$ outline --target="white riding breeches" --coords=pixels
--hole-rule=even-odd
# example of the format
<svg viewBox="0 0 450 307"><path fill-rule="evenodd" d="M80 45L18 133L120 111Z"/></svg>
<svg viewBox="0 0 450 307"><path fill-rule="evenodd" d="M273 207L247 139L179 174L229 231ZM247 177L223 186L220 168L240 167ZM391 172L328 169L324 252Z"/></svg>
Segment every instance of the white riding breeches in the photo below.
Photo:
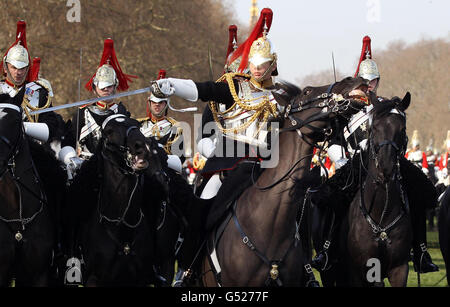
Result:
<svg viewBox="0 0 450 307"><path fill-rule="evenodd" d="M219 174L215 174L210 178L208 182L205 186L200 197L202 199L210 199L214 197L216 195L220 188L222 184Z"/></svg>

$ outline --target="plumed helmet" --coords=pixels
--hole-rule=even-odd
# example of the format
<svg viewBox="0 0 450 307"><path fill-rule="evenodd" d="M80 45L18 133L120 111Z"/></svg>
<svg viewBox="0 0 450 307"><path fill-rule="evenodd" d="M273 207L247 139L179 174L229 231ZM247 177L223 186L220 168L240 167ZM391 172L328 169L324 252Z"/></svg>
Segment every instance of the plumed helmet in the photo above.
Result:
<svg viewBox="0 0 450 307"><path fill-rule="evenodd" d="M165 101L166 103L165 107L158 113L154 113L154 112L151 107L149 102L147 108L147 113L148 117L151 117L151 115L158 117L159 117L163 115L167 115L169 103L170 103L170 99L169 97L165 98L159 98L154 95L152 92L148 98L149 101L158 102L162 102ZM164 79L166 78L166 71L162 69L161 68L158 74L157 80Z"/></svg>
<svg viewBox="0 0 450 307"><path fill-rule="evenodd" d="M29 55L27 49L20 44L20 41L18 44L14 46L10 49L9 50L5 58L5 63L9 63L19 69L29 66Z"/></svg>
<svg viewBox="0 0 450 307"><path fill-rule="evenodd" d="M41 59L38 57L34 57L33 60L31 70L31 77L29 81L31 82L35 82L40 85L47 90L48 94L50 97L54 97L54 96L51 84L49 81L41 77L40 70Z"/></svg>
<svg viewBox="0 0 450 307"><path fill-rule="evenodd" d="M149 100L154 101L152 102L157 102L166 101L166 102L170 101L170 99L169 97L165 98L159 98L153 95L153 93L151 93L150 97L149 95ZM166 78L166 71L162 69L161 68L158 74L157 80L164 79Z"/></svg>
<svg viewBox="0 0 450 307"><path fill-rule="evenodd" d="M240 57L231 62L230 60L232 56L234 51L236 50L238 46L237 41L237 26L235 25L230 25L229 28L229 36L227 52L226 57L226 62L224 68L224 73L233 73L237 72L241 62L242 57Z"/></svg>
<svg viewBox="0 0 450 307"><path fill-rule="evenodd" d="M380 76L379 71L376 63L372 59L371 44L371 40L369 36L365 36L363 39L363 45L359 62L357 70L354 77L358 76L370 81L381 77Z"/></svg>
<svg viewBox="0 0 450 307"><path fill-rule="evenodd" d="M119 83L116 72L112 66L108 64L104 64L98 68L95 74L93 81L93 83L97 88L102 89L111 86L117 87Z"/></svg>
<svg viewBox="0 0 450 307"><path fill-rule="evenodd" d="M411 140L411 144L413 148L419 145L420 145L419 135L418 130L414 130L413 133L412 139Z"/></svg>
<svg viewBox="0 0 450 307"><path fill-rule="evenodd" d="M92 91L93 88L92 85L101 89L110 86L114 85L118 91L126 91L129 87L128 82L132 82L132 78L138 78L136 76L125 74L122 70L118 61L114 47L114 43L112 39L106 39L104 42L104 47L102 57L99 65L96 72L85 86L87 90Z"/></svg>
<svg viewBox="0 0 450 307"><path fill-rule="evenodd" d="M272 45L269 39L268 40L265 35L263 37L259 38L255 41L253 43L250 50L249 57L249 62L256 66L269 62L276 61L276 54L273 50Z"/></svg>
<svg viewBox="0 0 450 307"><path fill-rule="evenodd" d="M26 33L26 22L22 20L17 22L16 39L14 43L9 47L4 56L2 60L2 67L6 69L6 63L9 63L19 69L21 69L30 66L31 59L27 48ZM31 74L31 70L29 70L26 79L26 81L30 80Z"/></svg>
<svg viewBox="0 0 450 307"><path fill-rule="evenodd" d="M229 59L228 63L232 63L241 56L241 61L237 72L243 72L247 67L249 62L255 65L259 65L269 61L276 61L277 58L272 45L268 39L267 34L271 27L273 16L273 11L269 8L264 8L262 11L259 19L251 33L245 42L238 46L238 48L234 51ZM276 70L273 75L277 75Z"/></svg>

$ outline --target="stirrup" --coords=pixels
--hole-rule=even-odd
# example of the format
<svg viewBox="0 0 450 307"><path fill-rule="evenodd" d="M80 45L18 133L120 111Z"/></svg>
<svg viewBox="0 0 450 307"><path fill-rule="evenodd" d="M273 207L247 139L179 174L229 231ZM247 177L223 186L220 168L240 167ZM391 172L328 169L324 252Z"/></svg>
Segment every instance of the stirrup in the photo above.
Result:
<svg viewBox="0 0 450 307"><path fill-rule="evenodd" d="M316 279L312 270L312 268L310 264L309 263L304 266L304 268L306 273L309 278L305 285L305 287L312 287L310 288L316 287L320 287L320 285L318 281Z"/></svg>
<svg viewBox="0 0 450 307"><path fill-rule="evenodd" d="M185 287L187 286L186 281L189 280L192 275L192 271L190 269L186 270L180 269L177 273L174 282L172 283L172 287Z"/></svg>
<svg viewBox="0 0 450 307"><path fill-rule="evenodd" d="M319 271L323 272L328 270L332 267L329 264L329 259L328 250L331 244L331 241L326 240L324 244L323 248L314 258L311 263L312 267Z"/></svg>

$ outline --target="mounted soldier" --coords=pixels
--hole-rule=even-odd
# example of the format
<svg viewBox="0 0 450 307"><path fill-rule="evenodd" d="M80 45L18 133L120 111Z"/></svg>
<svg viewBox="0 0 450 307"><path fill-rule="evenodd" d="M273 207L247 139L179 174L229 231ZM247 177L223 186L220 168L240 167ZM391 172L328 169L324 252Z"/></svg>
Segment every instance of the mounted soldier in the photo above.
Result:
<svg viewBox="0 0 450 307"><path fill-rule="evenodd" d="M450 182L449 177L449 171L450 167L449 163L450 157L450 129L447 133L447 137L445 141L445 147L446 149L444 153L442 153L439 159L438 166L439 170L438 173L438 177L439 179L438 184L446 186L449 186Z"/></svg>
<svg viewBox="0 0 450 307"><path fill-rule="evenodd" d="M217 193L222 184L223 171L229 171L235 169L242 160L257 160L258 156L248 150L252 146L267 148L268 144L267 136L268 132L265 126L271 118L275 118L279 111L279 107L272 95L272 91L279 91L279 86L273 83L273 76L278 75L277 66L277 56L267 36L272 20L272 11L266 8L262 10L260 18L248 39L233 52L226 65L231 66L235 60L241 61L236 73L226 73L216 82L195 82L191 80L170 78L151 82L154 96L163 98L175 95L192 102L199 100L208 102L213 116L216 128L224 137L218 137L218 145L209 138L204 138L199 141L198 147L203 156L208 159L201 173L211 177L203 190L201 198L206 199L212 199ZM237 152L236 147L245 148L242 152ZM233 153L227 152L227 148L235 149ZM246 74L247 65L249 65L250 74Z"/></svg>
<svg viewBox="0 0 450 307"><path fill-rule="evenodd" d="M329 158L336 164L336 174L324 186L318 194L317 202L325 205L329 202L334 203L329 199L319 199L324 195L329 195L327 191L334 191L336 197L349 204L357 190L358 178L353 178L351 183L343 188L339 182L346 182L345 178L352 176L352 163L346 163L351 159L359 159L360 153L364 153L368 146L367 141L369 137L368 128L371 122L373 106L368 104L363 110L352 116L341 137L332 141L328 149ZM426 247L426 224L425 207L430 208L434 207L437 201L436 192L433 185L426 176L405 159L400 159L401 171L408 196L413 228L413 260L415 270L424 273L438 271L438 267L433 263ZM312 266L321 271L326 270L335 260L336 256L330 247L333 243L340 221L335 220L337 208L331 208L324 217L328 222L329 228L323 230L323 234L326 238L323 248L313 260ZM363 78L369 81L368 90L376 94L379 85L380 75L377 65L372 58L370 37L366 36L363 39L363 45L359 63L355 75ZM417 191L416 183L420 181L421 191ZM378 101L383 101L383 97L378 97Z"/></svg>
<svg viewBox="0 0 450 307"><path fill-rule="evenodd" d="M120 101L112 100L108 101L99 101L93 105L81 107L71 121L70 134L65 141L59 155L60 160L65 162L69 171L74 172L79 168L84 160L88 159L93 155L101 137L101 128L95 121L92 114L103 115L110 113L113 114L122 114L128 117L131 115ZM112 95L119 91L126 91L129 87L128 82L131 82L131 78L138 78L135 76L125 74L122 70L118 61L114 47L114 43L112 39L106 39L104 42L104 48L100 63L95 73L85 87L88 91L93 92L96 97L104 97Z"/></svg>
<svg viewBox="0 0 450 307"><path fill-rule="evenodd" d="M53 94L51 84L46 80L39 77L40 58L35 58L33 68L31 65L31 58L27 47L26 34L26 25L25 21L18 21L15 42L10 46L2 60L2 80L0 80L0 92L9 94L13 98L25 85L25 94L22 105L24 111L25 131L27 134L42 144L61 137L59 130L60 126L63 121L61 116L53 112L48 112L41 115L30 115L30 112L51 107Z"/></svg>
<svg viewBox="0 0 450 307"><path fill-rule="evenodd" d="M429 174L427 157L424 151L420 150L420 142L418 132L418 130L414 130L413 135L411 141L412 148L406 152L405 157L406 158L410 161L417 167L419 168L427 175Z"/></svg>
<svg viewBox="0 0 450 307"><path fill-rule="evenodd" d="M147 117L139 120L142 124L141 131L146 137L153 137L161 145L168 156L168 161L169 167L181 173L181 166L185 159L184 152L176 155L172 152L172 148L183 149L184 146L183 141L183 131L178 122L174 118L167 116L170 102L170 98L158 98L151 93L147 100ZM161 79L166 78L166 70L160 70L158 76L158 80Z"/></svg>

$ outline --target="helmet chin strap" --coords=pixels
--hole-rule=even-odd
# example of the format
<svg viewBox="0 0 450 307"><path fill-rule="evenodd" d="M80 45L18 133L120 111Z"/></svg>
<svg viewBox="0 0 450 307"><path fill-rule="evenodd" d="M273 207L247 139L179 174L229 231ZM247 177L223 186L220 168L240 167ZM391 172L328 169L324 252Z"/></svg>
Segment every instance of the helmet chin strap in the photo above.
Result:
<svg viewBox="0 0 450 307"><path fill-rule="evenodd" d="M265 81L265 79L270 70L271 70L276 62L276 60L273 60L271 64L266 70L263 75L259 78L252 77L259 83L262 83L260 82Z"/></svg>
<svg viewBox="0 0 450 307"><path fill-rule="evenodd" d="M168 104L166 101L166 105L159 113L155 113L151 107L151 103L149 101L148 103L150 104L149 109L150 109L150 113L153 115L151 116L157 118L155 119L160 119L164 117L166 115L164 114L168 108Z"/></svg>
<svg viewBox="0 0 450 307"><path fill-rule="evenodd" d="M99 107L103 109L109 109L111 105L115 104L114 99L110 101L99 101L95 104ZM97 91L97 87L94 83L93 85L95 94L96 94L97 98L101 98ZM117 92L116 91L117 86L115 86L114 91L109 95L107 96L113 95ZM101 105L104 104L104 106Z"/></svg>

